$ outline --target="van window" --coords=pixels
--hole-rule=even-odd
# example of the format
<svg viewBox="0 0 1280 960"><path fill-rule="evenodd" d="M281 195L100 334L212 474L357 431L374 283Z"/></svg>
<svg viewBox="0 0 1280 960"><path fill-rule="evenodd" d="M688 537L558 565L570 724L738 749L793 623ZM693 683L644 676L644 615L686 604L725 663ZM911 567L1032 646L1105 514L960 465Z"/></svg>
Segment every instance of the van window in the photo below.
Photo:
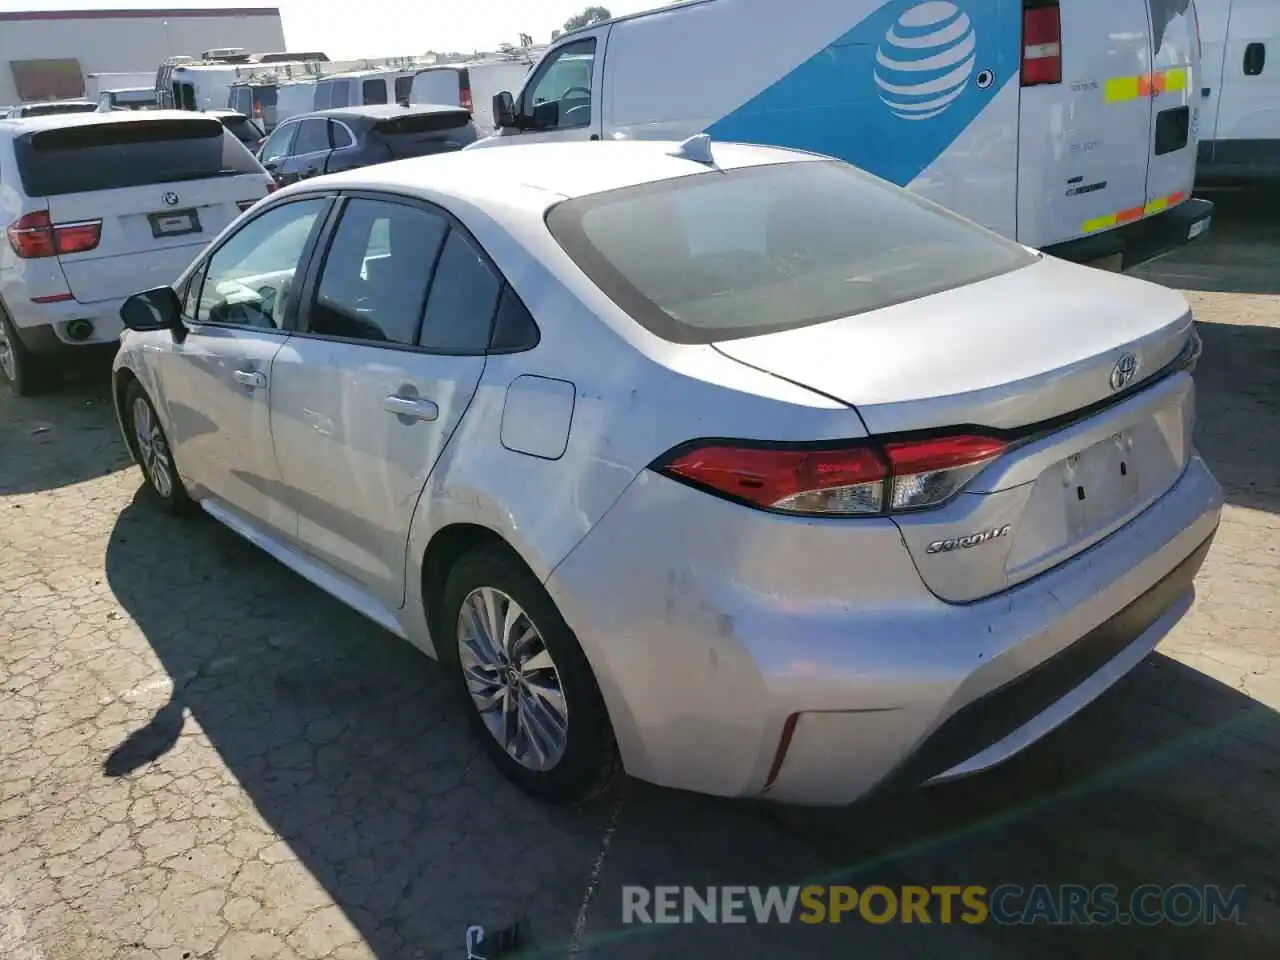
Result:
<svg viewBox="0 0 1280 960"><path fill-rule="evenodd" d="M253 116L252 103L252 95L249 89L245 87L238 87L233 89L231 101L229 105L230 109L247 116Z"/></svg>
<svg viewBox="0 0 1280 960"><path fill-rule="evenodd" d="M19 137L14 145L23 184L28 196L43 197L262 172L256 161L218 120L191 119L92 124L39 131Z"/></svg>
<svg viewBox="0 0 1280 960"><path fill-rule="evenodd" d="M536 129L564 129L589 126L592 118L592 79L596 41L593 37L567 44L558 50L549 61L543 64L522 97L521 113L534 119Z"/></svg>
<svg viewBox="0 0 1280 960"><path fill-rule="evenodd" d="M175 105L177 109L192 111L197 109L194 84L190 83L174 83L175 95Z"/></svg>
<svg viewBox="0 0 1280 960"><path fill-rule="evenodd" d="M362 88L362 101L364 105L386 104L388 102L387 95L386 79L376 78L363 81Z"/></svg>
<svg viewBox="0 0 1280 960"><path fill-rule="evenodd" d="M691 175L567 200L550 209L546 223L558 242L596 284L639 323L660 337L678 343L704 343L763 334L855 315L982 280L1033 263L1038 258L1024 248L916 196L836 161L804 161Z"/></svg>
<svg viewBox="0 0 1280 960"><path fill-rule="evenodd" d="M410 99L414 78L412 75L404 75L395 77L395 98L397 103L403 104L407 104Z"/></svg>

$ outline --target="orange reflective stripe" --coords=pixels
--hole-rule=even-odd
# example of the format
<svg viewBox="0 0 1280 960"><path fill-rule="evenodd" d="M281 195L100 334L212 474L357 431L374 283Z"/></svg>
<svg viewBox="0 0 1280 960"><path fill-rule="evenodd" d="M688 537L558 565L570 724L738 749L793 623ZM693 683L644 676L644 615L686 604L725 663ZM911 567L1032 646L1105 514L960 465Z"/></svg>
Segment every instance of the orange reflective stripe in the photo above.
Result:
<svg viewBox="0 0 1280 960"><path fill-rule="evenodd" d="M1156 71L1144 74L1111 78L1104 82L1104 97L1107 102L1124 102L1141 98L1148 98L1166 92L1173 92L1186 89L1188 81L1188 69L1183 66L1161 71Z"/></svg>
<svg viewBox="0 0 1280 960"><path fill-rule="evenodd" d="M1152 216L1184 201L1188 195L1183 191L1179 191L1167 196L1153 199L1144 205L1101 216L1085 221L1082 227L1082 234L1088 234L1138 221L1145 216Z"/></svg>

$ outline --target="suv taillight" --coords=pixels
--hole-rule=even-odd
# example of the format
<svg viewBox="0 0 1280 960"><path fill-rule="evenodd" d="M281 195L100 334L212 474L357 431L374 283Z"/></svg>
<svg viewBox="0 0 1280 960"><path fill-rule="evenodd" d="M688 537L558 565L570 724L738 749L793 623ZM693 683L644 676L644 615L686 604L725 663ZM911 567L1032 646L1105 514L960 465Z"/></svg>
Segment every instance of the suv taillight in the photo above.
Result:
<svg viewBox="0 0 1280 960"><path fill-rule="evenodd" d="M18 257L24 259L36 259L80 253L95 249L100 244L102 223L100 219L54 224L47 211L37 211L23 216L8 226L6 232L11 248Z"/></svg>
<svg viewBox="0 0 1280 960"><path fill-rule="evenodd" d="M1061 83L1062 77L1061 22L1059 0L1024 0L1023 19L1023 49L1021 67L1021 82L1023 87L1030 86Z"/></svg>
<svg viewBox="0 0 1280 960"><path fill-rule="evenodd" d="M886 442L856 441L841 445L779 444L710 440L681 445L653 464L653 469L676 480L755 507L787 513L830 516L878 515L938 506L959 492L978 472L1007 449L1006 442L989 436L963 435Z"/></svg>

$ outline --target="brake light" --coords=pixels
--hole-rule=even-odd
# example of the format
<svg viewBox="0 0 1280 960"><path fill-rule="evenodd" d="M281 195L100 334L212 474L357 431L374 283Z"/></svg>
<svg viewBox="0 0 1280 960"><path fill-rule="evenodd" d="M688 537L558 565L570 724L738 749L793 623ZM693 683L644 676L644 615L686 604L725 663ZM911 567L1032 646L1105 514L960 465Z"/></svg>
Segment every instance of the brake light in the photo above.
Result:
<svg viewBox="0 0 1280 960"><path fill-rule="evenodd" d="M102 223L101 219L59 224L53 224L47 211L37 211L23 216L8 226L6 232L9 243L15 254L21 259L38 259L61 255L80 253L95 249L100 244Z"/></svg>
<svg viewBox="0 0 1280 960"><path fill-rule="evenodd" d="M273 193L279 189L279 184L273 180L269 181L266 186L268 194Z"/></svg>
<svg viewBox="0 0 1280 960"><path fill-rule="evenodd" d="M938 506L953 497L984 467L1008 448L1003 441L985 436L963 435L949 437L881 443L868 441L829 446L766 444L753 442L709 441L682 445L655 463L657 472L702 489L759 508L799 514L836 516L873 515Z"/></svg>
<svg viewBox="0 0 1280 960"><path fill-rule="evenodd" d="M1029 86L1060 83L1062 78L1061 20L1058 0L1024 0L1023 21L1023 51L1021 67L1021 86Z"/></svg>
<svg viewBox="0 0 1280 960"><path fill-rule="evenodd" d="M474 112L472 96L471 91L469 87L462 87L460 91L460 106L469 112Z"/></svg>

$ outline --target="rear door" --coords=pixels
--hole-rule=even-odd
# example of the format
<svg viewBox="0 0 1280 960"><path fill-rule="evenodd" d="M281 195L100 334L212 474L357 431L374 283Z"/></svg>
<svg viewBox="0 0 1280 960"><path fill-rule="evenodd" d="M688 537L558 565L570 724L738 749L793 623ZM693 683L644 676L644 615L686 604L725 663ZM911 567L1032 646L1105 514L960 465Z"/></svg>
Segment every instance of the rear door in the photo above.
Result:
<svg viewBox="0 0 1280 960"><path fill-rule="evenodd" d="M1147 0L1151 19L1153 62L1149 87L1153 131L1144 212L1148 216L1158 214L1190 197L1195 177L1201 85L1201 54L1195 8L1191 0Z"/></svg>
<svg viewBox="0 0 1280 960"><path fill-rule="evenodd" d="M467 410L483 372L490 327L503 283L462 230L432 208L369 195L349 200L333 233L314 291L299 319L299 331L276 357L272 373L272 430L285 487L298 516L298 537L306 551L374 593L383 604L394 609L403 603L406 540L413 512L430 470Z"/></svg>
<svg viewBox="0 0 1280 960"><path fill-rule="evenodd" d="M1152 107L1150 93L1152 41L1148 0L1025 0L1019 133L1018 240L1030 246L1041 247L1100 232L1142 218L1147 201L1148 161L1152 151Z"/></svg>
<svg viewBox="0 0 1280 960"><path fill-rule="evenodd" d="M1271 0L1233 0L1224 51L1214 159L1224 172L1247 176L1275 176L1280 173L1280 8Z"/></svg>
<svg viewBox="0 0 1280 960"><path fill-rule="evenodd" d="M267 193L268 179L259 164L217 120L192 118L98 123L33 132L15 144L24 185L29 195L46 199L53 223L99 223L99 242L84 251L62 255L59 260L75 299L86 303L128 296L140 289L172 283L204 246L240 215L240 205L261 199Z"/></svg>
<svg viewBox="0 0 1280 960"><path fill-rule="evenodd" d="M455 67L441 67L421 71L417 74L412 83L410 102L414 104L435 104L457 106L461 106L461 72Z"/></svg>

